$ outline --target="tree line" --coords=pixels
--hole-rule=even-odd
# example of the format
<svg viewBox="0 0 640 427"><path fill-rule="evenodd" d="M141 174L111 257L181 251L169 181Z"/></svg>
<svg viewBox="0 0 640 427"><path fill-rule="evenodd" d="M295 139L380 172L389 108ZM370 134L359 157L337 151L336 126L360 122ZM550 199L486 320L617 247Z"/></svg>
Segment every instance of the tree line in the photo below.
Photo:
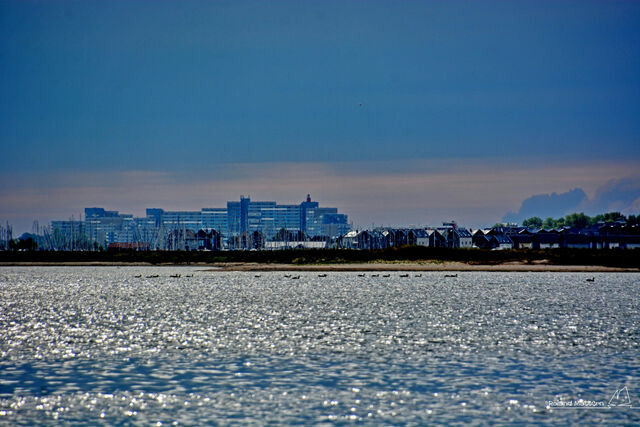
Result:
<svg viewBox="0 0 640 427"><path fill-rule="evenodd" d="M566 227L582 229L594 225L600 222L609 223L613 223L620 220L624 220L629 225L638 225L640 222L640 215L630 215L626 217L619 212L608 212L610 213L599 214L591 217L583 213L573 213L569 214L564 217L556 218L549 217L545 219L535 216L525 219L522 223L523 227L550 229Z"/></svg>

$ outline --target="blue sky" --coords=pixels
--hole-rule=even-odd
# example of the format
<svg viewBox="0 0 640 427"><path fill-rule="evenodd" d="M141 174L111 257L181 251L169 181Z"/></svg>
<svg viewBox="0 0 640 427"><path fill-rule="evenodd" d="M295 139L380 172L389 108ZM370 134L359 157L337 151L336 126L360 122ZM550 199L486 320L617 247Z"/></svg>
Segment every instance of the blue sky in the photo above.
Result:
<svg viewBox="0 0 640 427"><path fill-rule="evenodd" d="M0 5L0 218L19 224L70 216L91 203L141 215L141 206L178 205L195 209L215 205L249 192L255 199L301 200L311 189L321 203L335 202L358 223L418 223L456 218L493 223L532 194L583 188L591 195L608 182L640 174L640 2L340 2L205 2L7 1ZM485 206L482 201L494 199L498 187L505 198ZM153 184L130 177L164 177ZM416 183L407 186L407 175L422 177ZM313 181L304 181L306 169L316 174ZM191 194L188 188L199 188L203 194ZM445 185L437 183L437 176L446 176ZM462 206L449 200L471 200ZM378 178L383 184L366 187ZM453 181L461 184L443 191Z"/></svg>

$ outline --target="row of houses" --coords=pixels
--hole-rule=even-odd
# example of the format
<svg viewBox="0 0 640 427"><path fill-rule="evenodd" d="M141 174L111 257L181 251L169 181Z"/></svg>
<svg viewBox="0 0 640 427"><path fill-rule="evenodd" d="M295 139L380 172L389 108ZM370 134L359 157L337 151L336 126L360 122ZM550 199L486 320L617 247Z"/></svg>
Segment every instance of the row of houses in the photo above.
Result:
<svg viewBox="0 0 640 427"><path fill-rule="evenodd" d="M567 227L556 229L532 229L521 227L501 227L490 230L484 235L493 235L504 236L512 241L512 247L516 249L543 249L566 248L599 249L631 249L640 248L640 229L637 225L629 226L622 222L616 223L602 223L580 229ZM479 243L477 247L483 247Z"/></svg>
<svg viewBox="0 0 640 427"><path fill-rule="evenodd" d="M168 234L167 241L167 249L172 250L222 250L222 235L215 230L201 230L196 231L190 230L174 230ZM111 242L108 247L109 249L132 250L148 250L152 249L148 242Z"/></svg>
<svg viewBox="0 0 640 427"><path fill-rule="evenodd" d="M533 229L515 226L504 226L472 230L459 226L453 223L444 223L442 227L412 228L379 228L372 230L353 230L333 239L328 236L310 239L301 232L284 232L270 238L258 231L243 233L230 239L225 243L223 234L215 230L184 231L174 230L169 234L167 248L173 250L215 250L230 249L263 250L341 248L347 249L372 250L404 246L419 246L435 248L475 248L489 250L571 248L596 249L629 249L640 248L640 227L621 224L597 224L588 228ZM148 245L142 246L138 243L112 243L109 248L142 250L150 249Z"/></svg>
<svg viewBox="0 0 640 427"><path fill-rule="evenodd" d="M395 229L391 228L370 230L355 230L349 232L337 239L336 246L340 248L353 249L383 249L391 247L396 247L408 245L413 245L438 248L470 248L473 246L472 235L470 231L464 228L457 227L454 223L445 223L443 227L436 228L400 229Z"/></svg>
<svg viewBox="0 0 640 427"><path fill-rule="evenodd" d="M443 227L418 229L391 229L357 230L351 231L337 239L336 246L341 248L358 249L381 249L406 245L413 245L436 248L475 248L493 250L526 249L578 248L589 249L631 249L640 248L640 228L636 226L629 226L622 222L616 223L602 223L582 229L571 228L567 227L558 229L536 229L514 226L503 226L485 229L471 230L457 226L453 223L444 223Z"/></svg>
<svg viewBox="0 0 640 427"><path fill-rule="evenodd" d="M173 250L213 250L234 249L257 250L308 249L337 248L352 249L380 249L410 245L414 245L443 248L471 248L473 244L471 232L466 229L453 226L447 226L435 229L384 229L351 231L335 238L328 236L317 236L313 238L309 238L302 233L287 232L279 233L273 237L269 238L259 231L248 233L243 233L225 240L223 234L215 230L172 230L167 237L166 249ZM130 242L115 242L108 245L109 249L124 249L145 250L152 249L148 243Z"/></svg>

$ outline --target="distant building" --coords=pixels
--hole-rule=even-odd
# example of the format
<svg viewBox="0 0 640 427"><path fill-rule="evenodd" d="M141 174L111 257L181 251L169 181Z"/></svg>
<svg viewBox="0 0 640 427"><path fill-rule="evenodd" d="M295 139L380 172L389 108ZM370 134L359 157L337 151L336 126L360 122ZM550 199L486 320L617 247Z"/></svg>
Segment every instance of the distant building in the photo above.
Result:
<svg viewBox="0 0 640 427"><path fill-rule="evenodd" d="M142 242L115 242L109 244L108 249L134 250L149 250L149 244Z"/></svg>
<svg viewBox="0 0 640 427"><path fill-rule="evenodd" d="M429 237L429 247L438 248L447 247L448 245L446 237L439 231L436 229L426 229L427 233Z"/></svg>
<svg viewBox="0 0 640 427"><path fill-rule="evenodd" d="M80 235L84 230L84 226L83 222L70 220L66 221L51 221L51 228L53 232L58 232L65 235Z"/></svg>
<svg viewBox="0 0 640 427"><path fill-rule="evenodd" d="M460 228L460 227L456 230L459 236L459 247L462 248L472 248L473 245L472 236L471 232L465 228Z"/></svg>
<svg viewBox="0 0 640 427"><path fill-rule="evenodd" d="M107 211L102 208L92 207L94 208L85 208L84 233L89 241L97 242L106 246L112 243L121 242L128 242L132 241L134 232L133 229L133 215L121 215L116 211Z"/></svg>
<svg viewBox="0 0 640 427"><path fill-rule="evenodd" d="M418 246L422 246L429 247L429 235L425 229L415 229L417 230L412 230L412 238L415 242L414 244Z"/></svg>
<svg viewBox="0 0 640 427"><path fill-rule="evenodd" d="M199 211L169 211L159 208L148 208L144 218L135 218L131 215L96 207L85 208L85 221L52 221L52 231L58 229L58 235L66 236L62 241L71 241L70 236L75 239L79 236L90 242L96 242L100 247L128 248L128 245L110 245L114 243L129 243L144 242L152 249L218 249L228 246L232 248L263 248L265 241L272 240L283 231L294 234L299 241L313 240L323 242L339 236L349 231L348 216L339 213L337 208L321 207L307 195L306 200L299 204L282 205L272 201L252 201L249 197L241 196L239 201L228 201L226 208L204 208ZM316 243L304 247L318 247L325 243ZM215 231L215 236L210 235L211 231ZM200 231L204 231L206 236L201 235ZM137 248L145 247L132 245Z"/></svg>
<svg viewBox="0 0 640 427"><path fill-rule="evenodd" d="M220 232L228 230L228 217L226 208L203 208L201 211L202 229L207 230L215 230Z"/></svg>
<svg viewBox="0 0 640 427"><path fill-rule="evenodd" d="M465 228L461 228L454 221L443 223L443 226L438 228L438 230L446 240L446 246L450 248L471 248L473 245L473 235Z"/></svg>

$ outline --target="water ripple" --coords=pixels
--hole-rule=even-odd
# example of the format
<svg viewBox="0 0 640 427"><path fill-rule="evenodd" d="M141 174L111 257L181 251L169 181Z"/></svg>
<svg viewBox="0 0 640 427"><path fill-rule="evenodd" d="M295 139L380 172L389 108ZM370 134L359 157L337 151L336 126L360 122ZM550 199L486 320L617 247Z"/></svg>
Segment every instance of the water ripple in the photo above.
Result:
<svg viewBox="0 0 640 427"><path fill-rule="evenodd" d="M639 274L597 274L595 284L586 284L584 275L576 273L459 273L457 278L445 278L442 272L425 273L420 277L360 277L355 273L331 273L324 279L312 273L300 273L300 279L292 280L281 273L263 273L260 278L248 273L206 272L193 268L42 268L0 268L0 423L21 424L234 424L346 423L381 424L481 423L489 422L554 424L639 423L640 410L631 408L559 409L546 402L582 399L607 402L614 391L626 385L640 408L640 362L637 356L640 343Z"/></svg>

